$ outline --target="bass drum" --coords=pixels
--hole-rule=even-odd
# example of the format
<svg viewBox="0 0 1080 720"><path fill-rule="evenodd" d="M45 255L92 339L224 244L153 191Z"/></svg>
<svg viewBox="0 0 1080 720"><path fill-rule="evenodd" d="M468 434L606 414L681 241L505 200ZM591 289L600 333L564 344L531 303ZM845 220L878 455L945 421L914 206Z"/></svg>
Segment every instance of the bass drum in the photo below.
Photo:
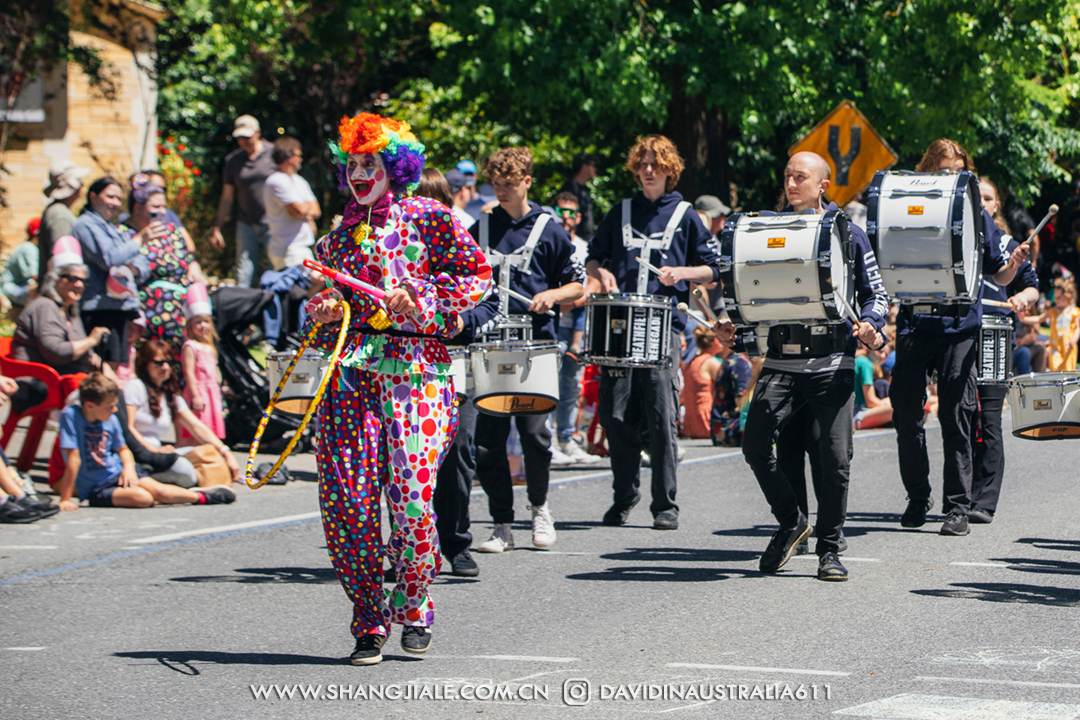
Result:
<svg viewBox="0 0 1080 720"><path fill-rule="evenodd" d="M274 406L275 410L294 415L305 415L313 402L318 388L330 365L330 360L309 350L298 358L294 369ZM290 352L271 353L267 357L269 386L271 395L278 386L295 354Z"/></svg>
<svg viewBox="0 0 1080 720"><path fill-rule="evenodd" d="M553 411L559 402L558 386L561 357L558 344L554 342L529 342L514 341L469 345L475 390L474 404L479 412L492 416L545 415Z"/></svg>
<svg viewBox="0 0 1080 720"><path fill-rule="evenodd" d="M886 292L900 302L971 303L978 299L982 274L984 227L980 193L976 176L970 172L946 172L924 173L881 171L876 174L868 193L867 234L876 256Z"/></svg>
<svg viewBox="0 0 1080 720"><path fill-rule="evenodd" d="M838 295L854 307L854 280L847 218L841 211L830 211L821 215L788 213L776 215L738 214L727 222L722 237L721 262L721 279L727 312L735 326L747 326L770 322L813 324L839 323L845 319L834 296Z"/></svg>

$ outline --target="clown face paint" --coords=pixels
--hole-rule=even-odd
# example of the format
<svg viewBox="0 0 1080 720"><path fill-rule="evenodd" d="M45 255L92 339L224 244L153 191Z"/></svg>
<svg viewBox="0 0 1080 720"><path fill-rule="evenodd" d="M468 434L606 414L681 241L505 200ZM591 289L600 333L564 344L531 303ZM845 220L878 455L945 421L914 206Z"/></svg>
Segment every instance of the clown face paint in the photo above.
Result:
<svg viewBox="0 0 1080 720"><path fill-rule="evenodd" d="M362 205L371 205L378 201L387 190L389 182L388 175L380 155L364 153L348 155L347 172L350 189L358 203Z"/></svg>

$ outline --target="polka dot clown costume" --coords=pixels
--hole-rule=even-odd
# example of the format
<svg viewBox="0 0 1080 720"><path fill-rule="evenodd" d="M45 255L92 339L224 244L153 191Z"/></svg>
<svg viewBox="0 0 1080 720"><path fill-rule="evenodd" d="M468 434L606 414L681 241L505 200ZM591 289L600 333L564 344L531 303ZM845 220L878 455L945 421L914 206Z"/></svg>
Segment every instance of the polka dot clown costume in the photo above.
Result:
<svg viewBox="0 0 1080 720"><path fill-rule="evenodd" d="M311 306L326 306L329 296L350 303L352 324L337 373L319 409L318 463L322 517L328 550L340 582L355 606L351 629L358 642L353 664L376 663L392 624L404 625L403 648L410 628L430 628L435 614L426 588L439 572L441 560L431 501L439 465L457 429L457 408L448 354L441 340L457 334L458 315L479 303L492 289L491 269L483 253L448 208L428 198L403 197L419 182L425 151L405 123L367 113L341 120L341 142L330 146L339 163L340 183L352 193L342 224L315 245L319 262L387 291L387 304L343 286L318 294ZM396 573L396 585L384 596L380 497L385 489L392 529L385 550ZM323 325L314 345L329 354L341 326L330 322ZM404 289L414 309L399 313L389 308L390 292ZM360 651L366 640L369 653Z"/></svg>

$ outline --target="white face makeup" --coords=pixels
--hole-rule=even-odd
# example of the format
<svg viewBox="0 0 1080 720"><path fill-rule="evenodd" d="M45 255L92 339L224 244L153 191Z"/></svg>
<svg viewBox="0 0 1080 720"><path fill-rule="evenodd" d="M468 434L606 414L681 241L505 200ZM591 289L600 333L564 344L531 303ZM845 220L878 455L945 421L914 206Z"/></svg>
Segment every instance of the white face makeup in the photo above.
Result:
<svg viewBox="0 0 1080 720"><path fill-rule="evenodd" d="M347 173L350 189L358 203L362 205L370 205L375 203L387 190L389 182L388 175L380 155L363 153L365 154L350 154L347 163Z"/></svg>

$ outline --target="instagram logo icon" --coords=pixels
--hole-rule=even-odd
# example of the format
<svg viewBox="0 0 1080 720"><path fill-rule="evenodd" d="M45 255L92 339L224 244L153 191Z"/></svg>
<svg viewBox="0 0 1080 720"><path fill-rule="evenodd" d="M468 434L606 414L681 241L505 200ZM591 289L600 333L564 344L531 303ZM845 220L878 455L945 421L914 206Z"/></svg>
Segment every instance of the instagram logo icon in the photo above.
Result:
<svg viewBox="0 0 1080 720"><path fill-rule="evenodd" d="M591 698L591 684L589 680L585 679L566 679L563 685L563 700L565 705L570 706L582 706L587 704Z"/></svg>

